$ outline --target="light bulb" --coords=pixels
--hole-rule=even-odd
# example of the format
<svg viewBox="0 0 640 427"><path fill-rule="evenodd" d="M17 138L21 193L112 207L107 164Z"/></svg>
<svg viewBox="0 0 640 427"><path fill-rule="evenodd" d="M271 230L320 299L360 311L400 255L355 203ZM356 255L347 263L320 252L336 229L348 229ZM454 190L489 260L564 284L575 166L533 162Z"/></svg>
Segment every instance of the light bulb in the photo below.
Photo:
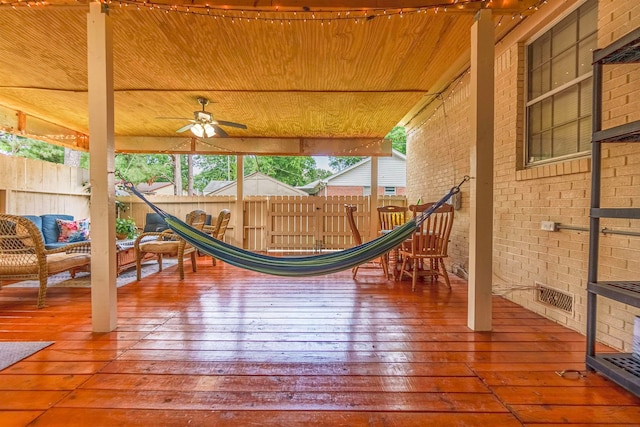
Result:
<svg viewBox="0 0 640 427"><path fill-rule="evenodd" d="M214 136L216 134L215 129L211 124L208 123L204 125L204 130L206 134L209 138Z"/></svg>
<svg viewBox="0 0 640 427"><path fill-rule="evenodd" d="M195 125L191 127L191 129L192 133L198 137L203 137L204 133L204 129L203 127L200 123L196 123Z"/></svg>

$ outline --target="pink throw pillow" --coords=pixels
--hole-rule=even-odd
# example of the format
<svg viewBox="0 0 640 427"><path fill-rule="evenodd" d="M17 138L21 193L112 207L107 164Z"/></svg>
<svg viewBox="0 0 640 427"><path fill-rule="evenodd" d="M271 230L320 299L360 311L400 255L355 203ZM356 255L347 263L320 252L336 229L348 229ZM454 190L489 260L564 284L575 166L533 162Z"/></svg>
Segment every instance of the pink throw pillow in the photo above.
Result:
<svg viewBox="0 0 640 427"><path fill-rule="evenodd" d="M59 235L58 242L65 242L69 243L78 242L89 240L89 220L85 219L74 221L56 219L59 230Z"/></svg>

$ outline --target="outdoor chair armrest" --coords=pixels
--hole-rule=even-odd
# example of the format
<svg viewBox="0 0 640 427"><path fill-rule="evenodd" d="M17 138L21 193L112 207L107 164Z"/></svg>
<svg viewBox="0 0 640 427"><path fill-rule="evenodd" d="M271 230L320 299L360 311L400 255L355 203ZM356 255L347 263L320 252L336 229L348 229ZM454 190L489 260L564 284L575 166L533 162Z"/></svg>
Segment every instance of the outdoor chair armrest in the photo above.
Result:
<svg viewBox="0 0 640 427"><path fill-rule="evenodd" d="M135 240L133 244L134 247L137 247L142 243L153 240L150 237L156 236L156 240L161 240L164 233L162 232L146 232L138 235Z"/></svg>

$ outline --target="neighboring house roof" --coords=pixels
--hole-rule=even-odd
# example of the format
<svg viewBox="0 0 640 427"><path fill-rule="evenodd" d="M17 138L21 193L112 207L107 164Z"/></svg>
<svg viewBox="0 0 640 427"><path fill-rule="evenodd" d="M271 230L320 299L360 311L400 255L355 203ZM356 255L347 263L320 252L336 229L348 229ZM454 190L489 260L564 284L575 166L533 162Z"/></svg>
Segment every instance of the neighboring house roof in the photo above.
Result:
<svg viewBox="0 0 640 427"><path fill-rule="evenodd" d="M283 196L287 195L296 196L304 196L309 195L305 192L295 188L287 184L259 172L254 173L244 177L243 184L243 194L247 196L274 196L278 195ZM215 190L206 195L236 195L237 189L237 184L235 180ZM210 182L207 187L212 184Z"/></svg>
<svg viewBox="0 0 640 427"><path fill-rule="evenodd" d="M155 182L151 184L141 183L136 185L136 189L143 194L153 194L157 192L162 189L169 187L173 188L174 184L170 182Z"/></svg>
<svg viewBox="0 0 640 427"><path fill-rule="evenodd" d="M317 180L297 188L302 189L312 194L318 191L323 184L327 186L350 186L365 187L371 185L371 157L367 157L359 162L328 177L321 180ZM388 187L406 187L406 156L398 151L392 149L392 156L388 157L380 157L378 163L378 185Z"/></svg>
<svg viewBox="0 0 640 427"><path fill-rule="evenodd" d="M203 195L207 195L236 181L222 180L218 181L214 180L212 182L211 180L203 190Z"/></svg>

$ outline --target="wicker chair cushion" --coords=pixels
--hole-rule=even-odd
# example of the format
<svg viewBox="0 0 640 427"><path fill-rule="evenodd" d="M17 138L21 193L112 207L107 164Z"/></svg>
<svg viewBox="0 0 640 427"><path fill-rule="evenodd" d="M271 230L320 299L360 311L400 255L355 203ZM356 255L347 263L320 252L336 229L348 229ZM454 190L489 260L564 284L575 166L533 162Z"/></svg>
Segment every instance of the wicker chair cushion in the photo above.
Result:
<svg viewBox="0 0 640 427"><path fill-rule="evenodd" d="M140 251L145 252L150 252L167 255L177 255L178 251L179 241L153 241L145 243L139 245Z"/></svg>
<svg viewBox="0 0 640 427"><path fill-rule="evenodd" d="M54 253L56 254L47 255L47 261L49 274L52 274L71 269L71 268L84 266L90 264L91 260L90 254L82 253Z"/></svg>
<svg viewBox="0 0 640 427"><path fill-rule="evenodd" d="M7 276L14 276L33 275L38 273L37 257L35 255L15 254L4 254L0 256L0 275ZM90 255L75 253L73 254L59 253L47 255L48 274L52 274L68 270L75 267L81 267L90 263Z"/></svg>

